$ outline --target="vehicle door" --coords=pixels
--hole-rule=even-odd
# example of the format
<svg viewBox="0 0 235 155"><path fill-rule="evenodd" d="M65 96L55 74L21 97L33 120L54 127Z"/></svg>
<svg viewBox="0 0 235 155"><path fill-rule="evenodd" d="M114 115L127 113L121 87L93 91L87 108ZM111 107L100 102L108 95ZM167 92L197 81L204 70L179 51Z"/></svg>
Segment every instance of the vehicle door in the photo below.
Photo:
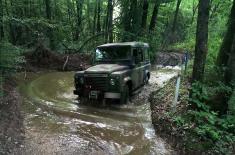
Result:
<svg viewBox="0 0 235 155"><path fill-rule="evenodd" d="M141 49L139 48L134 48L133 51L133 57L135 65L135 66L132 72L132 79L134 87L134 89L139 87L143 82L142 66L143 60L143 53Z"/></svg>
<svg viewBox="0 0 235 155"><path fill-rule="evenodd" d="M138 51L140 62L139 73L140 71L139 76L139 85L143 85L144 83L145 72L145 68L144 53L144 49L140 47L138 50Z"/></svg>
<svg viewBox="0 0 235 155"><path fill-rule="evenodd" d="M147 73L150 72L150 57L149 52L147 47L146 47L144 48L143 49L144 59L143 66L144 64L143 73L143 81L146 80L147 76L148 76Z"/></svg>

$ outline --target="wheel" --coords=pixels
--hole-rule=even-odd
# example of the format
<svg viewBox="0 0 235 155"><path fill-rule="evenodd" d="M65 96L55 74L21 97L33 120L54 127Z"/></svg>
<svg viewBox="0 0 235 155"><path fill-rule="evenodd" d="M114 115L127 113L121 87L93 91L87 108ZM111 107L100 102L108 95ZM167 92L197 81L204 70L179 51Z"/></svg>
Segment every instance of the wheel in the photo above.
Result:
<svg viewBox="0 0 235 155"><path fill-rule="evenodd" d="M144 80L144 83L145 85L149 83L149 76L147 75Z"/></svg>
<svg viewBox="0 0 235 155"><path fill-rule="evenodd" d="M103 100L102 98L102 106L106 106L107 99L106 101L105 97Z"/></svg>
<svg viewBox="0 0 235 155"><path fill-rule="evenodd" d="M84 105L89 103L88 99L84 97L79 97L79 102L80 104L84 104Z"/></svg>
<svg viewBox="0 0 235 155"><path fill-rule="evenodd" d="M128 101L130 100L130 89L127 84L126 86L125 84L124 90L121 96L120 102L121 104L125 104L129 102Z"/></svg>

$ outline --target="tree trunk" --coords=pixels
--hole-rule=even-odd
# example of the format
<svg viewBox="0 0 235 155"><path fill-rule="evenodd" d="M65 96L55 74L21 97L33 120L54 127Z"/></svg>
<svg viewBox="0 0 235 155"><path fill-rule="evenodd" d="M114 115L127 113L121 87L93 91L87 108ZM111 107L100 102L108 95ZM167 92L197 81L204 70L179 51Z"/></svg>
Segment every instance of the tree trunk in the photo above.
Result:
<svg viewBox="0 0 235 155"><path fill-rule="evenodd" d="M71 12L71 4L70 0L65 1L67 2L67 10L68 18L68 22L71 23L71 15L72 17Z"/></svg>
<svg viewBox="0 0 235 155"><path fill-rule="evenodd" d="M226 81L224 81L228 84L232 84L230 83L235 82L235 39L234 37L233 42L232 49L229 55L228 64L227 62L227 67L226 71L225 78ZM235 35L234 36L235 38Z"/></svg>
<svg viewBox="0 0 235 155"><path fill-rule="evenodd" d="M172 29L173 35L175 33L177 22L178 15L180 6L182 0L177 0L176 10L175 11L173 23Z"/></svg>
<svg viewBox="0 0 235 155"><path fill-rule="evenodd" d="M3 23L3 5L2 0L0 0L0 41L4 38L4 34Z"/></svg>
<svg viewBox="0 0 235 155"><path fill-rule="evenodd" d="M222 77L224 82L227 86L233 87L233 94L229 94L228 92L222 92L216 96L219 96L219 99L217 105L218 109L220 112L220 114L226 114L228 110L232 112L233 114L235 111L235 90L233 85L235 81L235 29L235 0L234 0L230 15L229 17L227 31L224 37L223 41L221 45L220 51L217 58L217 66L221 67L222 66L227 67L223 75L222 73ZM230 99L229 97L230 95Z"/></svg>
<svg viewBox="0 0 235 155"><path fill-rule="evenodd" d="M111 43L112 41L113 43L113 31L112 33L113 25L113 0L108 0L107 12L106 21L106 28L107 34L106 32L105 37L106 35L105 40Z"/></svg>
<svg viewBox="0 0 235 155"><path fill-rule="evenodd" d="M195 53L194 64L193 69L192 82L199 81L199 82L203 82L204 74L205 63L208 49L207 47L208 39L208 26L209 14L210 4L210 0L200 0L199 3L198 13L197 26L196 38Z"/></svg>
<svg viewBox="0 0 235 155"><path fill-rule="evenodd" d="M227 68L225 76L226 83L230 86L233 87L233 93L229 95L231 96L230 97L227 104L223 106L228 106L228 109L230 113L235 114L235 85L234 87L235 81L235 34L234 36L232 50L231 50L228 61Z"/></svg>
<svg viewBox="0 0 235 155"><path fill-rule="evenodd" d="M51 11L51 0L43 0L45 1L46 11L46 18L47 18L50 23L52 18ZM55 45L54 38L53 29L52 28L48 28L48 30L47 31L50 42L50 47L51 49L55 49Z"/></svg>
<svg viewBox="0 0 235 155"><path fill-rule="evenodd" d="M153 31L155 29L157 18L160 5L160 4L159 0L156 0L153 11L150 23L149 28L149 32Z"/></svg>
<svg viewBox="0 0 235 155"><path fill-rule="evenodd" d="M123 2L125 3L121 5L123 5L122 8L123 15L122 20L124 31L122 37L122 41L129 41L129 37L130 39L128 32L130 32L131 27L131 23L130 20L131 22L130 7L130 0L127 0Z"/></svg>
<svg viewBox="0 0 235 155"><path fill-rule="evenodd" d="M194 22L194 18L196 13L196 11L198 7L198 3L197 5L195 4L193 5L192 14L193 14L191 20L191 26Z"/></svg>
<svg viewBox="0 0 235 155"><path fill-rule="evenodd" d="M98 0L97 14L97 31L98 33L101 32L101 0Z"/></svg>
<svg viewBox="0 0 235 155"><path fill-rule="evenodd" d="M227 31L224 38L221 46L220 49L217 59L217 66L221 67L222 66L226 66L229 58L229 52L231 51L232 45L233 40L235 32L235 0L233 0L233 4L230 15L228 22L228 26Z"/></svg>
<svg viewBox="0 0 235 155"><path fill-rule="evenodd" d="M77 25L76 29L76 33L75 40L79 40L81 34L82 26L82 12L83 0L78 0L76 1L77 15L77 24L75 25Z"/></svg>
<svg viewBox="0 0 235 155"><path fill-rule="evenodd" d="M46 18L49 20L51 20L51 1L49 0L45 0L46 10Z"/></svg>
<svg viewBox="0 0 235 155"><path fill-rule="evenodd" d="M139 30L138 28L139 28L140 23L138 23L139 14L138 9L138 5L137 0L131 0L130 10L131 20L131 30L130 28L131 36L131 40L129 41L133 41L136 40L136 36L139 34L137 34Z"/></svg>
<svg viewBox="0 0 235 155"><path fill-rule="evenodd" d="M9 23L9 27L10 33L9 31L10 35L10 40L13 45L16 45L16 40L17 42L16 37L15 28L11 20ZM10 11L12 12L7 15L13 17L15 16L15 8L13 4L14 2L11 0L10 1L10 9L9 10L12 10ZM7 8L9 7L6 6L6 10L8 10Z"/></svg>
<svg viewBox="0 0 235 155"><path fill-rule="evenodd" d="M143 5L142 22L141 20L141 27L144 31L146 28L147 19L148 13L148 6L149 8L148 0L144 0Z"/></svg>
<svg viewBox="0 0 235 155"><path fill-rule="evenodd" d="M90 0L87 0L86 4L87 2L87 11L85 12L87 12L88 26L89 31L90 33L92 29L90 17Z"/></svg>
<svg viewBox="0 0 235 155"><path fill-rule="evenodd" d="M93 26L93 36L96 32L96 28L97 14L97 2L96 0L94 13Z"/></svg>

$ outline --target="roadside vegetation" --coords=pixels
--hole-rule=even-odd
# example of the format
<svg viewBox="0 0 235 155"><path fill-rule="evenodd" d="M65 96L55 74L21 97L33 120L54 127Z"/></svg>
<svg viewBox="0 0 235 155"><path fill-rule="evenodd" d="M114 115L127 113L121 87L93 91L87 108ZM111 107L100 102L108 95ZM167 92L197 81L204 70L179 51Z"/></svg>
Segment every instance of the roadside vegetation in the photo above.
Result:
<svg viewBox="0 0 235 155"><path fill-rule="evenodd" d="M181 86L179 106L181 106L176 113L172 113L169 107L161 105L167 109L159 116L153 117L155 124L162 122L159 117L170 120L168 134L174 133L175 129L178 137L183 137L181 146L188 150L197 150L200 152L205 152L221 154L234 154L235 128L235 25L235 0L228 0L224 1L218 0L59 0L24 0L20 1L14 0L0 0L0 95L2 103L9 92L4 85L17 71L35 71L28 68L32 65L46 69L64 70L64 65L68 67L68 70L75 70L82 69L89 64L86 60L91 61L90 54L95 46L109 42L140 41L150 43L151 59L155 63L157 53L160 52L178 51L182 53L188 51L191 58L187 72L183 77L184 80ZM172 84L167 92L161 93L154 92L166 103L171 102L171 98L166 98L167 94L173 94L174 88ZM31 51L38 51L34 57L27 57ZM49 60L42 65L42 62L34 59L43 60ZM154 104L153 109L158 109L159 104ZM1 103L0 110L5 108L5 104Z"/></svg>

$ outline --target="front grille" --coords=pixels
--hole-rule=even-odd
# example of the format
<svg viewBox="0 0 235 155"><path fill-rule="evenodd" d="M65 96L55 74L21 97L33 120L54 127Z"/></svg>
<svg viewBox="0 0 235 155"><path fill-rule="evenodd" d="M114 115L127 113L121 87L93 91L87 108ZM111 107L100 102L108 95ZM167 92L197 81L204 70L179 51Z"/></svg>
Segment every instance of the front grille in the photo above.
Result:
<svg viewBox="0 0 235 155"><path fill-rule="evenodd" d="M107 77L91 77L87 76L86 78L85 76L85 85L91 86L91 89L96 90L105 90L105 89L107 82Z"/></svg>

